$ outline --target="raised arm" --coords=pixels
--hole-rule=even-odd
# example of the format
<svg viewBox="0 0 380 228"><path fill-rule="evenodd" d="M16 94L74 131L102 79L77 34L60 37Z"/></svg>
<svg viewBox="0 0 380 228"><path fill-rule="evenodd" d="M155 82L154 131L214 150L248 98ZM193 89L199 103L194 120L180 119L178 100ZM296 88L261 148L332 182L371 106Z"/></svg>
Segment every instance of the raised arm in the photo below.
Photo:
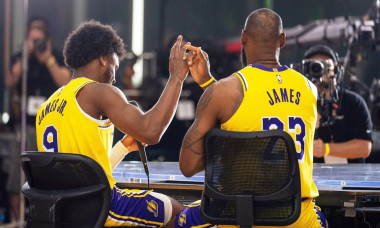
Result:
<svg viewBox="0 0 380 228"><path fill-rule="evenodd" d="M71 75L70 70L66 67L58 64L52 51L51 45L51 41L50 39L46 41L46 51L41 53L37 52L35 52L35 54L38 60L42 63L46 65L46 67L49 71L55 83L58 87L60 87L66 84L70 81Z"/></svg>
<svg viewBox="0 0 380 228"><path fill-rule="evenodd" d="M193 78L201 87L204 90L208 87L214 82L216 81L212 75L211 76L209 58L207 53L200 48L202 47L195 47L187 43L186 48L190 51L184 56L184 60L186 60L189 67L189 69Z"/></svg>
<svg viewBox="0 0 380 228"><path fill-rule="evenodd" d="M190 177L204 169L204 137L211 129L228 120L235 112L239 106L243 98L243 94L242 87L238 78L233 75L219 81L216 81L212 76L210 72L210 66L208 56L206 52L202 51L200 47L194 47L190 45L187 45L187 49L191 51L186 56L187 63L189 67L191 74L194 79L205 91L198 103L196 114L194 122L186 134L183 141L180 153L179 162L180 169L184 176Z"/></svg>
<svg viewBox="0 0 380 228"><path fill-rule="evenodd" d="M34 51L33 42L28 42L29 47L28 48L28 55L34 54L38 60L41 64L45 64L46 67L49 71L57 87L61 87L69 82L71 77L71 72L67 67L59 65L55 58L51 48L51 41L47 39L46 44L46 50L41 53ZM20 81L22 74L22 59L18 58L14 63L5 78L5 84L7 88L14 87Z"/></svg>
<svg viewBox="0 0 380 228"><path fill-rule="evenodd" d="M108 84L100 84L88 85L82 89L89 87L94 87L88 91L92 94L85 99L90 99L95 105L96 109L100 111L99 115L105 115L113 122L115 126L123 132L144 143L149 144L154 144L158 143L161 137L167 128L173 117L176 109L183 82L188 73L188 67L185 61L183 61L183 56L185 52L185 48L182 44L182 36L179 36L170 53L169 66L170 76L166 86L161 96L155 106L145 113L133 105L129 104L123 93L117 88ZM149 91L144 91L148 93Z"/></svg>

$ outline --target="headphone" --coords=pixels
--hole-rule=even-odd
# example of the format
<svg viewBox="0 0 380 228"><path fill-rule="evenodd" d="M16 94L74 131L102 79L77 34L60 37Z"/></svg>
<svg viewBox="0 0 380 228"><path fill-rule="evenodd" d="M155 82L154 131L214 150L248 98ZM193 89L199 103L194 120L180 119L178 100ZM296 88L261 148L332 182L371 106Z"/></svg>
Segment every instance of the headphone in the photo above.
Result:
<svg viewBox="0 0 380 228"><path fill-rule="evenodd" d="M308 59L312 56L317 54L321 54L326 55L332 58L334 62L334 64L336 63L339 65L335 66L334 67L334 72L337 82L341 81L340 80L340 78L343 73L343 66L341 66L339 60L339 56L337 52L336 52L326 45L317 45L310 47L305 53L303 59Z"/></svg>

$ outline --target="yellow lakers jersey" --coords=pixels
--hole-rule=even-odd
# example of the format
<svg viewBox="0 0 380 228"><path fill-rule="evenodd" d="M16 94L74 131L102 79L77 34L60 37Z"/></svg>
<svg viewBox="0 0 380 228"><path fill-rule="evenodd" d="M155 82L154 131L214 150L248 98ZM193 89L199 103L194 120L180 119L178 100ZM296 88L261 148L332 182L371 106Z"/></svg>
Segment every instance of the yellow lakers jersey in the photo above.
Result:
<svg viewBox="0 0 380 228"><path fill-rule="evenodd" d="M312 198L318 196L318 191L312 178L313 160L313 141L317 115L317 109L316 105L317 97L317 88L307 78L295 71L285 66L275 69L269 68L259 65L250 65L235 73L234 73L241 81L244 92L244 98L240 106L234 115L227 121L221 125L221 129L232 131L258 131L276 129L283 130L289 133L295 142L299 164L301 183L301 197L308 197Z"/></svg>
<svg viewBox="0 0 380 228"><path fill-rule="evenodd" d="M57 90L39 109L36 118L37 145L39 151L50 152L59 152L79 154L85 155L91 158L100 164L103 168L108 178L111 188L113 187L116 182L112 176L111 167L109 157L112 148L114 127L109 119L103 120L98 120L90 116L83 111L78 104L76 99L76 95L81 88L90 83L98 83L87 78L81 77L72 80L65 86Z"/></svg>

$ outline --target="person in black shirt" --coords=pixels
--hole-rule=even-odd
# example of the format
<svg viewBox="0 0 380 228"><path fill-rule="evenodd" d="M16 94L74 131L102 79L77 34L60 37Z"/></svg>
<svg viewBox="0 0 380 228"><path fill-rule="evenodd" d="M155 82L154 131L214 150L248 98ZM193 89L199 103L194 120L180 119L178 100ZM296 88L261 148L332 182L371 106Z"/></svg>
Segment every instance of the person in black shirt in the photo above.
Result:
<svg viewBox="0 0 380 228"><path fill-rule="evenodd" d="M71 79L71 71L63 65L63 57L61 52L53 51L47 22L41 18L31 18L28 23L27 45L28 55L27 89L27 124L34 126L36 112L40 104L58 88L64 85ZM12 107L13 115L16 118L15 123L19 122L20 116L20 97L22 93L22 53L20 52L15 55L12 59L12 65L10 70L5 79L5 83L6 87L11 89L13 99L11 103ZM30 149L37 148L35 147L30 147Z"/></svg>
<svg viewBox="0 0 380 228"><path fill-rule="evenodd" d="M28 63L27 80L27 85L26 128L25 151L33 151L37 150L35 130L35 117L39 107L55 90L69 82L71 75L70 70L63 65L63 54L53 50L52 47L48 23L43 18L33 18L28 21L27 36ZM6 87L10 89L11 95L10 103L11 105L11 126L13 129L18 143L20 143L21 121L21 106L22 84L22 53L18 52L12 59L11 69L6 76L5 81ZM10 162L9 174L7 182L7 190L10 194L11 220L16 221L19 217L20 168L19 161L20 150L10 152L9 156Z"/></svg>
<svg viewBox="0 0 380 228"><path fill-rule="evenodd" d="M303 67L304 75L312 79L316 85L318 90L318 111L319 115L314 143L314 162L324 162L327 155L348 159L348 163L364 163L364 158L369 156L372 146L372 124L370 114L364 99L357 94L341 87L337 83L341 72L337 53L325 45L317 45L308 49L305 53L303 63Z"/></svg>

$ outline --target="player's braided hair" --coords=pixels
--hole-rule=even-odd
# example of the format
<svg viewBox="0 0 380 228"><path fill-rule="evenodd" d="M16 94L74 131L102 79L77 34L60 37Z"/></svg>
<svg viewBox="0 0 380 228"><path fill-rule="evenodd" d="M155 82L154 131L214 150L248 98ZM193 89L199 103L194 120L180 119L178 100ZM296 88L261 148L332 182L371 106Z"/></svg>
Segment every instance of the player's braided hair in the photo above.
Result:
<svg viewBox="0 0 380 228"><path fill-rule="evenodd" d="M97 21L92 20L80 24L78 28L71 33L66 40L63 51L64 59L66 65L72 69L75 69L83 66L87 64L93 60L99 57L114 53L118 55L120 61L125 57L126 53L125 46L122 39L118 36L116 32L112 27L108 25L104 25Z"/></svg>

